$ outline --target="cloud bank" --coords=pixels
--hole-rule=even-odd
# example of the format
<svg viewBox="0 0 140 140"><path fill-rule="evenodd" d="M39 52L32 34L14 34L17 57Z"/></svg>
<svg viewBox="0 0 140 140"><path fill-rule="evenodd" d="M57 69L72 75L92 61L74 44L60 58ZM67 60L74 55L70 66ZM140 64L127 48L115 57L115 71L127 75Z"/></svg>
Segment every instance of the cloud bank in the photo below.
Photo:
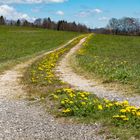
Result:
<svg viewBox="0 0 140 140"><path fill-rule="evenodd" d="M6 5L1 5L0 8L0 15L2 15L8 19L14 19L12 20L22 19L26 19L30 21L35 20L27 15L28 14L18 12L14 7Z"/></svg>

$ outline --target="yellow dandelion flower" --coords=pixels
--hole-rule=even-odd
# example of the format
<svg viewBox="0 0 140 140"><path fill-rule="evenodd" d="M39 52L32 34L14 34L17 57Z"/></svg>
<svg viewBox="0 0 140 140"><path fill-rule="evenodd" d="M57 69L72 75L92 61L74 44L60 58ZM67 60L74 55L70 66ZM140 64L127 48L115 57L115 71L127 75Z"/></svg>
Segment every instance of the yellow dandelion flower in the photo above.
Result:
<svg viewBox="0 0 140 140"><path fill-rule="evenodd" d="M65 103L65 101L61 101L61 104L64 105Z"/></svg>
<svg viewBox="0 0 140 140"><path fill-rule="evenodd" d="M109 103L110 101L106 99L104 99L105 103Z"/></svg>
<svg viewBox="0 0 140 140"><path fill-rule="evenodd" d="M126 117L122 119L125 121L128 121L130 119Z"/></svg>
<svg viewBox="0 0 140 140"><path fill-rule="evenodd" d="M113 118L119 118L121 116L117 115L114 115Z"/></svg>
<svg viewBox="0 0 140 140"><path fill-rule="evenodd" d="M101 110L103 110L103 106L102 105L98 105L98 109Z"/></svg>
<svg viewBox="0 0 140 140"><path fill-rule="evenodd" d="M83 92L83 95L84 93L87 97L88 96L91 94L89 92Z"/></svg>
<svg viewBox="0 0 140 140"><path fill-rule="evenodd" d="M125 108L126 112L130 112L131 110L131 108L129 107L127 107Z"/></svg>
<svg viewBox="0 0 140 140"><path fill-rule="evenodd" d="M72 111L70 110L72 109L69 108L65 109L62 111L64 113L68 113Z"/></svg>
<svg viewBox="0 0 140 140"><path fill-rule="evenodd" d="M136 115L139 117L140 117L140 111L135 113L137 114Z"/></svg>
<svg viewBox="0 0 140 140"><path fill-rule="evenodd" d="M53 94L53 98L55 99L59 99L59 97L57 95Z"/></svg>
<svg viewBox="0 0 140 140"><path fill-rule="evenodd" d="M122 119L127 117L125 115L121 115L120 118L122 118Z"/></svg>
<svg viewBox="0 0 140 140"><path fill-rule="evenodd" d="M70 104L74 104L74 102L73 101L69 101Z"/></svg>
<svg viewBox="0 0 140 140"><path fill-rule="evenodd" d="M120 111L121 113L125 113L127 111L125 109L121 109Z"/></svg>
<svg viewBox="0 0 140 140"><path fill-rule="evenodd" d="M82 92L81 94L81 97L84 98L85 98L85 96Z"/></svg>
<svg viewBox="0 0 140 140"><path fill-rule="evenodd" d="M42 67L38 67L38 70L43 71L43 68Z"/></svg>
<svg viewBox="0 0 140 140"><path fill-rule="evenodd" d="M127 106L129 105L128 101L126 99L123 103L122 101L122 105Z"/></svg>
<svg viewBox="0 0 140 140"><path fill-rule="evenodd" d="M122 105L118 102L115 102L116 107L117 106L118 106Z"/></svg>
<svg viewBox="0 0 140 140"><path fill-rule="evenodd" d="M75 97L75 94L71 93L68 95L72 98Z"/></svg>
<svg viewBox="0 0 140 140"><path fill-rule="evenodd" d="M85 96L84 100L88 100L87 96L86 98Z"/></svg>
<svg viewBox="0 0 140 140"><path fill-rule="evenodd" d="M86 105L86 102L81 102L81 103L83 106Z"/></svg>

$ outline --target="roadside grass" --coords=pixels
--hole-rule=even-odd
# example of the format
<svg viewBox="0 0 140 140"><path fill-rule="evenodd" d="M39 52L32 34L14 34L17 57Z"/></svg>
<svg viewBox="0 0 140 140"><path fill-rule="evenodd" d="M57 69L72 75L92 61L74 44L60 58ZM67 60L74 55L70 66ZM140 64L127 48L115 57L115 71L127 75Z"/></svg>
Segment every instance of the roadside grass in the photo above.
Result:
<svg viewBox="0 0 140 140"><path fill-rule="evenodd" d="M94 95L87 92L75 90L67 84L59 80L55 73L55 67L58 63L61 58L66 53L74 46L79 42L82 37L81 36L66 47L60 49L48 54L44 57L37 61L29 67L25 73L23 80L27 87L26 88L28 92L27 99L32 101L39 102L44 104L48 111L57 117L65 117L69 120L70 119L78 121L80 123L88 123L93 124L91 123L99 122L104 125L103 129L99 134L106 133L106 131L112 132L113 135L111 135L107 138L114 138L118 137L123 140L128 139L133 137L136 139L140 139L140 133L139 135L140 127L140 109L129 105L128 101L120 102L114 102L104 99L99 99Z"/></svg>
<svg viewBox="0 0 140 140"><path fill-rule="evenodd" d="M31 65L27 70L25 73L24 79L23 80L27 86L28 91L29 89L29 93L28 95L29 99L34 99L32 100L39 98L37 99L46 98L44 97L49 95L46 93L50 93L49 94L55 91L57 89L55 88L60 88L62 85L62 87L66 85L66 86L68 85L64 83L58 79L59 78L55 76L55 67L57 63L60 58L61 57L74 46L79 42L81 38L83 38L84 34L76 39L71 43L65 47L55 51L38 60Z"/></svg>
<svg viewBox="0 0 140 140"><path fill-rule="evenodd" d="M73 32L66 32L49 30L36 28L26 27L5 26L0 26L0 71L2 71L5 69L7 69L12 66L23 61L41 53L47 51L51 50L61 45L71 39L79 35L79 33Z"/></svg>
<svg viewBox="0 0 140 140"><path fill-rule="evenodd" d="M71 62L76 61L72 65L76 72L81 73L83 74L81 75L87 75L87 77L98 80L106 86L106 84L109 85L115 85L114 87L118 86L118 90L119 89L126 91L126 93L133 94L135 93L140 94L140 37L124 36L102 35L93 35L74 56L74 58Z"/></svg>

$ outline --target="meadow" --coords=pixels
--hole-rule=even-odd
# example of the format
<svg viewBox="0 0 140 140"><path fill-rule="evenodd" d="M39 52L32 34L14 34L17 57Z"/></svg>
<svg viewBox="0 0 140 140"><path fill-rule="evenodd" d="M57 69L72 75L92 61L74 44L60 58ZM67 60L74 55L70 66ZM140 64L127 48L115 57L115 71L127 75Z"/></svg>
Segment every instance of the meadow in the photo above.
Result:
<svg viewBox="0 0 140 140"><path fill-rule="evenodd" d="M25 27L5 26L0 26L0 71L2 71L2 70L10 67L15 64L19 62L27 59L40 53L51 50L65 43L69 40L80 34L75 32L52 31L54 30L41 29L37 28Z"/></svg>
<svg viewBox="0 0 140 140"><path fill-rule="evenodd" d="M99 133L108 133L112 132L112 134L108 136L108 139L115 138L119 138L123 140L131 137L135 137L136 139L140 138L139 132L140 128L140 108L129 105L128 101L119 102L115 101L113 102L106 99L100 99L93 94L86 92L72 89L70 85L61 81L58 76L57 78L55 68L61 58L66 53L73 47L77 44L82 37L82 36L71 43L65 47L55 51L38 60L28 68L26 72L23 80L27 86L28 93L27 98L32 101L42 103L45 108L52 114L56 117L63 118L65 117L67 121L79 123L84 123L91 124L97 122L102 123L103 127L102 131Z"/></svg>
<svg viewBox="0 0 140 140"><path fill-rule="evenodd" d="M135 93L140 94L140 37L127 36L99 35L94 35L90 37L90 38L76 54L74 57L76 62L73 66L76 71L80 73L84 74L89 77L93 77L91 78L101 82L105 84L114 84L118 85L118 88L123 90L131 94Z"/></svg>
<svg viewBox="0 0 140 140"><path fill-rule="evenodd" d="M84 34L80 36L71 43L65 47L54 51L42 58L33 63L26 71L23 78L23 81L26 86L26 90L28 91L27 98L31 101L42 103L48 111L52 114L57 117L65 117L67 121L71 120L71 122L81 123L89 123L91 124L97 122L102 123L103 127L102 131L99 133L106 133L106 131L112 132L109 138L118 137L123 140L132 137L139 139L140 137L139 133L140 129L140 108L135 107L130 105L127 101L119 102L114 102L104 99L100 99L94 95L90 93L82 91L72 89L70 85L60 80L56 75L55 68L62 57L84 37L89 35ZM97 77L101 78L105 82L118 82L122 84L126 84L132 86L139 91L139 78L140 74L139 59L139 37L110 36L108 35L90 35L87 40L83 45L82 49L78 51L75 57L76 63L76 68L82 69L86 73L93 76L97 75ZM0 26L0 71L22 61L26 61L26 60L39 54L53 49L65 43L69 40L79 35L79 33L70 32L66 32L47 30L37 28L21 27L12 27Z"/></svg>

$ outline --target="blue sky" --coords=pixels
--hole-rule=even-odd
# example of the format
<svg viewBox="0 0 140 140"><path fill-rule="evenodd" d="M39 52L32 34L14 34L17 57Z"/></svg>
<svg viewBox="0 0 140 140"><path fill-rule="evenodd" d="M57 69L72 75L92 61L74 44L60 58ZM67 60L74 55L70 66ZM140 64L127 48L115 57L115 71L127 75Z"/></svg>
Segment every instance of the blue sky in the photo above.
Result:
<svg viewBox="0 0 140 140"><path fill-rule="evenodd" d="M97 27L105 27L109 19L113 17L118 18L124 17L127 16L131 17L140 18L140 0L0 0L0 15L3 15L9 19L11 18L15 19L20 18L25 18L29 20L33 20L40 17L42 18L49 17L54 20L56 21L62 19L70 21L74 21L82 23L92 28Z"/></svg>

